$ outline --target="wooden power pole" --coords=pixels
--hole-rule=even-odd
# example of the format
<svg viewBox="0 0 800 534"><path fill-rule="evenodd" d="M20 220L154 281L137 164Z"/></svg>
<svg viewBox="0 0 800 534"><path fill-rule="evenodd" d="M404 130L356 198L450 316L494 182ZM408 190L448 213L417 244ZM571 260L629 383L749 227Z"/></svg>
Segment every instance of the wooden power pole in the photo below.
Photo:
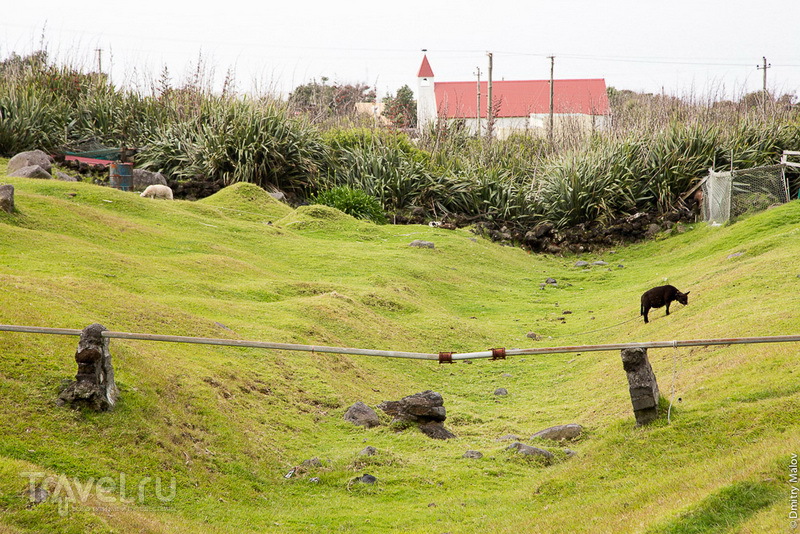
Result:
<svg viewBox="0 0 800 534"><path fill-rule="evenodd" d="M481 92L480 79L481 71L479 67L476 68L477 82L477 91L476 114L476 137L480 138L481 132L481 108L480 104L481 98Z"/></svg>
<svg viewBox="0 0 800 534"><path fill-rule="evenodd" d="M494 121L493 112L493 99L492 95L493 91L492 82L493 56L492 52L487 52L488 60L487 105L487 136L490 141L493 135L493 125Z"/></svg>
<svg viewBox="0 0 800 534"><path fill-rule="evenodd" d="M555 56L549 56L551 61L550 78L549 112L549 129L548 134L551 145L553 144L554 128L554 60Z"/></svg>
<svg viewBox="0 0 800 534"><path fill-rule="evenodd" d="M767 63L767 58L762 56L763 62L763 66L757 66L757 70L763 70L763 85L762 89L763 105L763 113L766 114L767 106L767 70L772 65Z"/></svg>

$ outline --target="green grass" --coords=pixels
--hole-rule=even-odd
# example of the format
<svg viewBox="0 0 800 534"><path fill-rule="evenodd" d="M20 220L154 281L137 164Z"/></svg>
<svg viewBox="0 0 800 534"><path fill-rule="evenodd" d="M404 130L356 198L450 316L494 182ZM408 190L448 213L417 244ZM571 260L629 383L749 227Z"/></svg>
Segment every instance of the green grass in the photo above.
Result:
<svg viewBox="0 0 800 534"><path fill-rule="evenodd" d="M110 342L122 398L115 412L96 414L55 407L58 387L75 374L76 337L0 334L0 532L726 532L779 532L788 527L787 457L800 449L797 347L789 344L650 350L650 358L664 396L676 391L670 424L663 418L647 428L635 428L619 353L605 352L533 356L452 365L368 357L118 340ZM16 187L17 214L0 213L0 323L80 328L97 321L112 330L428 352L798 333L800 302L800 203L794 202L721 228L696 227L655 241L589 257L539 256L494 244L462 230L451 231L420 226L377 226L320 205L291 210L249 184L238 184L198 203L157 201L89 184L2 178ZM413 429L353 427L341 419L348 406L360 400L372 405L428 389L442 393L455 440L432 441ZM128 496L150 476L144 500L103 506L94 491L84 506L60 516L56 502L28 508L24 473L33 471L86 483L106 477L127 482ZM655 309L647 326L638 315L640 293L665 281L691 293L688 307L677 305L669 317ZM568 459L559 445L528 440L539 429L572 421L585 425L585 436L568 446L578 454ZM555 452L559 461L546 467L505 450L507 433ZM175 499L161 503L152 484L175 479ZM287 479L283 475L313 456L324 461ZM605 259L608 267L575 268L577 259ZM365 472L379 478L373 487L352 482ZM434 241L436 249L409 248L414 238ZM485 453L480 461L461 458L468 448ZM367 444L380 450L375 458L358 456ZM509 389L507 398L492 395L497 386ZM547 277L557 278L558 286L539 287ZM545 338L537 343L526 336L531 331Z"/></svg>

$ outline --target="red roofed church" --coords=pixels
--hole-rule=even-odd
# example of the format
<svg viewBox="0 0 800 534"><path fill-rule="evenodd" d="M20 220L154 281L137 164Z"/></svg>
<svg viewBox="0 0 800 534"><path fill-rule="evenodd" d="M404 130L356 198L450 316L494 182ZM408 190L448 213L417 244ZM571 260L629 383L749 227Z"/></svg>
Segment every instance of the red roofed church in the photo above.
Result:
<svg viewBox="0 0 800 534"><path fill-rule="evenodd" d="M467 129L475 134L478 123L485 134L487 126L487 107L488 85L486 81L481 81L479 90L477 81L455 82L433 82L434 74L425 55L418 74L418 124L421 129L439 120L445 120L449 123L463 121ZM549 127L550 103L550 80L529 80L525 81L493 81L493 94L494 136L504 138L514 132L525 131L537 131L545 134ZM609 116L609 106L604 79L574 79L570 80L553 80L553 117L554 129L578 128L582 130L603 129Z"/></svg>

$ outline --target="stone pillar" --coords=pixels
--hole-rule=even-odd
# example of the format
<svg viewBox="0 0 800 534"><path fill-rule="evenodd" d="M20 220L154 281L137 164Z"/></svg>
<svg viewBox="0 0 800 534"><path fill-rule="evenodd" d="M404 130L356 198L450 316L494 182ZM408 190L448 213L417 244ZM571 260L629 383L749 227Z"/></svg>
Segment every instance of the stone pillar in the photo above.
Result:
<svg viewBox="0 0 800 534"><path fill-rule="evenodd" d="M74 406L84 406L100 411L112 409L116 403L118 396L118 390L114 380L114 375L109 348L109 340L101 335L106 328L99 324L95 323L83 329L75 356L78 367L76 378L59 396L58 405L68 403Z"/></svg>
<svg viewBox="0 0 800 534"><path fill-rule="evenodd" d="M14 189L13 185L7 184L0 184L0 210L5 211L9 213L13 213L15 208L14 205Z"/></svg>
<svg viewBox="0 0 800 534"><path fill-rule="evenodd" d="M621 350L623 367L627 374L630 394L637 426L648 424L657 418L658 412L659 391L655 375L649 362L646 348L630 348Z"/></svg>

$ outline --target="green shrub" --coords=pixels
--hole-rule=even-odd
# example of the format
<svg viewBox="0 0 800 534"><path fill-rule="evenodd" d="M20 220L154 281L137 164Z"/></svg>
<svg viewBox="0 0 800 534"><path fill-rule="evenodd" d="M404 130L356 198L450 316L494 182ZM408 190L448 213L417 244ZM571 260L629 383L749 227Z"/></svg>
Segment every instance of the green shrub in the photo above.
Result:
<svg viewBox="0 0 800 534"><path fill-rule="evenodd" d="M370 220L379 224L386 224L386 218L381 205L377 199L361 190L355 189L345 186L339 186L326 191L321 192L311 197L312 203L325 205L339 210L356 218Z"/></svg>

